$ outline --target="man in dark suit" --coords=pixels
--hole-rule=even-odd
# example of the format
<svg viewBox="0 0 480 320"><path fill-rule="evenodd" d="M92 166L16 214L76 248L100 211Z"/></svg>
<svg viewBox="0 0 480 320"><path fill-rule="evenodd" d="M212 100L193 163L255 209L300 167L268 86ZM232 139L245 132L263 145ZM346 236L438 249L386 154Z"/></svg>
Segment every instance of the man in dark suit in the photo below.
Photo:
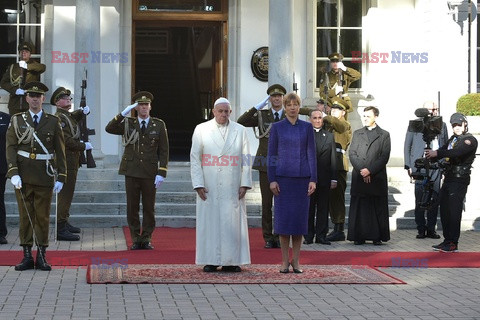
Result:
<svg viewBox="0 0 480 320"><path fill-rule="evenodd" d="M328 229L329 190L336 188L337 184L336 175L336 147L333 134L323 129L323 114L320 110L315 110L310 113L310 118L314 131L316 148L317 170L317 184L315 192L310 196L310 203L308 225L308 233L305 237L304 244L311 244L315 235L315 243L329 245L332 243L325 239Z"/></svg>
<svg viewBox="0 0 480 320"><path fill-rule="evenodd" d="M10 120L10 115L4 112L0 112L0 150L2 151L0 154L0 244L7 244L8 242L6 238L7 233L6 220L6 214L4 198L6 178L7 167L6 160L6 152L5 154L6 146L6 133Z"/></svg>
<svg viewBox="0 0 480 320"><path fill-rule="evenodd" d="M439 239L441 236L436 233L435 229L437 222L439 203L439 196L442 177L442 172L438 169L430 169L430 178L433 183L433 205L427 210L419 205L421 201L424 189L424 180L415 180L415 220L418 232L416 238L421 239L428 238ZM407 130L404 145L404 158L405 168L410 176L415 169L414 165L416 159L422 158L426 149L426 143L423 139L423 134L418 132L411 132ZM445 145L448 140L448 133L446 124L443 121L441 133L436 136L429 147L432 150L438 150L441 146ZM432 116L439 116L438 107L432 100L424 103L423 107L427 109ZM425 220L425 211L427 220Z"/></svg>
<svg viewBox="0 0 480 320"><path fill-rule="evenodd" d="M280 246L278 235L274 234L272 219L273 193L270 189L270 184L267 174L267 161L269 133L273 123L281 120L285 118L283 106L283 97L286 93L286 89L282 86L278 84L274 84L267 89L267 97L254 107L253 107L238 118L237 122L246 127L253 127L257 138L259 139L259 145L254 162L253 169L259 170L259 176L262 201L262 230L265 243L265 248L279 248ZM262 109L267 105L270 100L271 105L271 109ZM258 135L255 129L255 127L258 127Z"/></svg>

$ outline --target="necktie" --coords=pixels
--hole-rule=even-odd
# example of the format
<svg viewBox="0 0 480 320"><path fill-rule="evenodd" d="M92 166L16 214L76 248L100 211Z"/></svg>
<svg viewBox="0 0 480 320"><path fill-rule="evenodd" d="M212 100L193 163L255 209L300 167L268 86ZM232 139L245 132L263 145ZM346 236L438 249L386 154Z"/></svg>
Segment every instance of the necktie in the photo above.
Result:
<svg viewBox="0 0 480 320"><path fill-rule="evenodd" d="M275 112L274 115L275 116L274 121L277 122L280 120L279 117L279 113L277 112Z"/></svg>
<svg viewBox="0 0 480 320"><path fill-rule="evenodd" d="M145 127L146 121L144 120L141 121L142 124L141 129L141 133L143 134L145 133L146 125Z"/></svg>
<svg viewBox="0 0 480 320"><path fill-rule="evenodd" d="M38 115L34 115L33 118L34 120L33 121L35 129L38 124Z"/></svg>

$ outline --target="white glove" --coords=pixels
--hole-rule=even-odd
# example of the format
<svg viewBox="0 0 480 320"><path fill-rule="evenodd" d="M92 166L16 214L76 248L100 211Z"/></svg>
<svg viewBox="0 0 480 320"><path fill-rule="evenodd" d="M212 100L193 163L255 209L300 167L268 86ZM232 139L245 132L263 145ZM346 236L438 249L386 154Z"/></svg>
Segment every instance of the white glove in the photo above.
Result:
<svg viewBox="0 0 480 320"><path fill-rule="evenodd" d="M164 177L160 175L156 175L154 185L155 183L155 188L159 189L158 188L160 187L164 180Z"/></svg>
<svg viewBox="0 0 480 320"><path fill-rule="evenodd" d="M26 92L22 89L18 88L15 93L17 95L24 95L25 93Z"/></svg>
<svg viewBox="0 0 480 320"><path fill-rule="evenodd" d="M343 92L343 87L338 85L336 85L335 90L335 95L337 95L342 92Z"/></svg>
<svg viewBox="0 0 480 320"><path fill-rule="evenodd" d="M254 107L258 110L259 110L265 107L268 103L270 96L268 96Z"/></svg>
<svg viewBox="0 0 480 320"><path fill-rule="evenodd" d="M89 106L84 106L86 107L82 108L84 114L87 115L90 113L90 110Z"/></svg>
<svg viewBox="0 0 480 320"><path fill-rule="evenodd" d="M85 142L85 150L89 150L93 149L92 144L89 142Z"/></svg>
<svg viewBox="0 0 480 320"><path fill-rule="evenodd" d="M15 175L11 177L11 182L14 186L17 189L21 189L22 187L22 183L21 179L19 175Z"/></svg>
<svg viewBox="0 0 480 320"><path fill-rule="evenodd" d="M343 62L339 61L337 64L338 68L342 69L340 70L346 71L347 69L345 65L344 66Z"/></svg>
<svg viewBox="0 0 480 320"><path fill-rule="evenodd" d="M19 66L24 69L28 69L28 67L26 61L21 60L20 62L19 60Z"/></svg>
<svg viewBox="0 0 480 320"><path fill-rule="evenodd" d="M56 181L53 189L53 192L58 193L62 190L63 186L63 182Z"/></svg>
<svg viewBox="0 0 480 320"><path fill-rule="evenodd" d="M131 111L133 109L138 105L138 103L134 103L134 104L127 106L121 113L122 116L126 117Z"/></svg>

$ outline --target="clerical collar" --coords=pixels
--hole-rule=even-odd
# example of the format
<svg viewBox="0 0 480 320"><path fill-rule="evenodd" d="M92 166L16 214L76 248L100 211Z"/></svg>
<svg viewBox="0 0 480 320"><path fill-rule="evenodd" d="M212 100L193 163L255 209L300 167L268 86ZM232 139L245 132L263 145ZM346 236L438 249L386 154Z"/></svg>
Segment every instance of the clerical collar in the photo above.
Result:
<svg viewBox="0 0 480 320"><path fill-rule="evenodd" d="M321 128L313 128L317 133L321 131Z"/></svg>
<svg viewBox="0 0 480 320"><path fill-rule="evenodd" d="M376 123L374 126L370 127L365 127L369 130L373 130L377 127Z"/></svg>

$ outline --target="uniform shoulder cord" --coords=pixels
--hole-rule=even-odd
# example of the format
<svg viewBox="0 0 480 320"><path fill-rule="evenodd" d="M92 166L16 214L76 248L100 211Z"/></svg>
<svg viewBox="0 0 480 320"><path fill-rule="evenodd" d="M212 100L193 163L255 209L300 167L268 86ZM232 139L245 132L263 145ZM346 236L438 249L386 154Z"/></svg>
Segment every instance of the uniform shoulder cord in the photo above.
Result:
<svg viewBox="0 0 480 320"><path fill-rule="evenodd" d="M27 144L33 142L33 138L32 140L34 129L28 125L26 129L22 134L18 125L18 117L14 116L16 117L13 117L12 123L14 127L14 131L17 137L18 144L22 144L20 143ZM23 118L26 123L26 114L23 114Z"/></svg>
<svg viewBox="0 0 480 320"><path fill-rule="evenodd" d="M125 118L124 121L124 133L122 137L122 146L125 147L129 144L135 144L139 139L139 134L136 129L133 130L131 134L129 134L129 122L127 118Z"/></svg>
<svg viewBox="0 0 480 320"><path fill-rule="evenodd" d="M271 123L265 130L263 123L263 118L262 114L260 110L258 110L258 124L259 134L261 135L258 135L255 129L255 127L252 128L254 132L256 138L259 139L266 137L268 138L269 137L269 133L273 124Z"/></svg>

